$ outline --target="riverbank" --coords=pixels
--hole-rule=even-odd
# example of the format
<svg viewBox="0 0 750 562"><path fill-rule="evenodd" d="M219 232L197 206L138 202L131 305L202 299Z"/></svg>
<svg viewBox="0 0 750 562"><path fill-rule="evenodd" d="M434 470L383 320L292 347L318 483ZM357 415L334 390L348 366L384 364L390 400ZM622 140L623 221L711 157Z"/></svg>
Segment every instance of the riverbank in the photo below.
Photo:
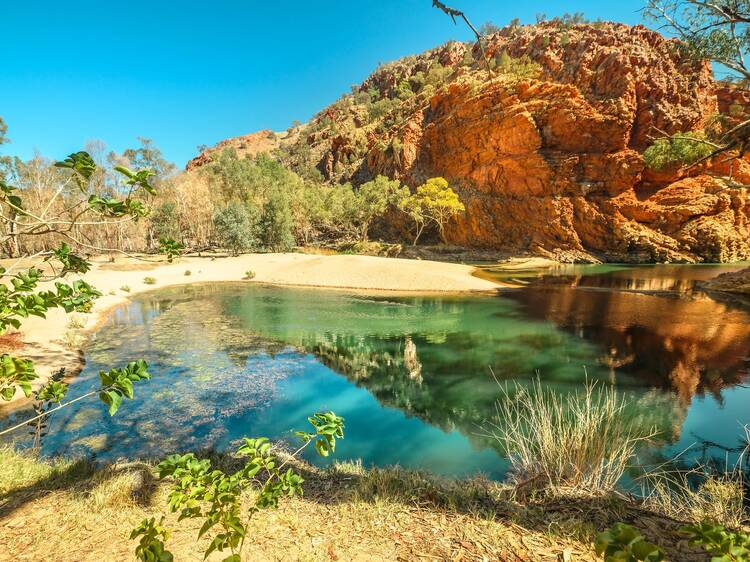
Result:
<svg viewBox="0 0 750 562"><path fill-rule="evenodd" d="M660 543L670 560L693 561L706 559L700 547L689 547L679 528L682 522L646 511L622 496L596 497L541 497L518 502L512 486L479 478L452 480L398 468L364 469L358 464L342 463L324 471L293 460L294 467L304 478L304 497L283 498L278 509L263 511L254 517L245 552L247 559L262 561L293 560L328 561L434 560L583 561L601 560L592 550L595 534L621 520L634 524L648 539ZM136 542L128 539L130 531L144 519L167 513L168 484L157 480L150 462L133 461L97 467L89 461L57 459L46 463L7 447L0 450L0 560L46 560L52 551L59 562L76 562L132 559ZM168 514L164 524L173 531L167 545L177 560L200 560L210 537L195 541L202 520L177 520L176 514ZM252 504L251 492L242 498L245 506ZM208 560L220 560L224 555L213 554ZM218 456L213 462L229 462Z"/></svg>
<svg viewBox="0 0 750 562"><path fill-rule="evenodd" d="M93 258L91 270L81 277L103 293L89 314L66 315L62 310L53 310L44 318L32 317L24 321L19 335L4 336L6 350L34 361L39 376L34 387L39 386L61 367L65 367L68 376L75 376L85 363L81 348L86 334L96 328L112 308L145 291L176 285L213 282L249 282L278 285L395 293L475 293L496 291L501 285L472 275L475 267L459 264L419 260L353 255L319 255L288 253L284 254L248 254L235 257L217 256L188 256L170 264L160 257L146 256L143 260L120 256L113 261L104 256ZM20 390L10 403L0 403L0 410L15 407L24 400ZM36 264L30 260L19 267L29 267Z"/></svg>
<svg viewBox="0 0 750 562"><path fill-rule="evenodd" d="M740 295L750 296L750 268L746 268L741 270L722 274L702 284L701 288L710 291L716 291Z"/></svg>

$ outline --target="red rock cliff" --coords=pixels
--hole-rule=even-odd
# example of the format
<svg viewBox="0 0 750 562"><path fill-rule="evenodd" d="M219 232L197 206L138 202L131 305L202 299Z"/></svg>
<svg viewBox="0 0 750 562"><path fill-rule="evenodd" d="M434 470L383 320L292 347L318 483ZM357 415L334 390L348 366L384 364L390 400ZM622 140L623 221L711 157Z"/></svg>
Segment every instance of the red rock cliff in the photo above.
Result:
<svg viewBox="0 0 750 562"><path fill-rule="evenodd" d="M472 58L467 45L455 43L385 66L374 73L353 96L343 99L317 115L298 138L328 180L362 182L378 174L399 178L412 187L435 175L447 178L466 206L466 212L451 223L446 233L451 242L465 246L537 253L571 259L593 257L614 261L730 261L750 258L748 219L750 207L746 190L730 188L718 175L731 173L727 163L708 164L692 170L646 170L642 154L655 135L702 129L718 111L744 113L748 95L716 86L709 65L684 59L675 42L641 26L606 24L565 26L547 23L505 29L490 37L486 51L489 56L531 61L536 69L535 77L499 69L489 76L483 64ZM368 92L388 102L384 117L371 118L356 101ZM398 94L400 85L428 80L436 68L444 73L441 84L420 89L415 97ZM750 165L739 161L730 170L736 180L750 183Z"/></svg>

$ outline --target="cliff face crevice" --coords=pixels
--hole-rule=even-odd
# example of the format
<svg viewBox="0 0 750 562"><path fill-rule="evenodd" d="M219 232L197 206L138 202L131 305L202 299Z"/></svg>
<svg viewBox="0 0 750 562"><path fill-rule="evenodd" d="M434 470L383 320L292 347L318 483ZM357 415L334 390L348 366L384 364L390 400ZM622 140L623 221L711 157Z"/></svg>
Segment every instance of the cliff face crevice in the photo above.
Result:
<svg viewBox="0 0 750 562"><path fill-rule="evenodd" d="M489 38L486 51L498 65L491 77L466 44L455 43L381 67L352 95L321 112L309 125L278 143L289 156L304 151L328 181L363 182L379 174L400 179L412 187L435 175L448 178L467 210L449 224L446 234L449 241L463 246L550 255L563 259L597 258L613 261L731 261L750 258L749 202L746 189L729 187L723 176L731 175L735 182L750 182L750 162L713 161L693 168L650 170L644 164L643 152L659 135L702 130L720 112L736 122L750 113L749 92L716 84L709 64L691 61L682 54L678 43L646 28L607 23L565 26L546 23L504 29Z"/></svg>

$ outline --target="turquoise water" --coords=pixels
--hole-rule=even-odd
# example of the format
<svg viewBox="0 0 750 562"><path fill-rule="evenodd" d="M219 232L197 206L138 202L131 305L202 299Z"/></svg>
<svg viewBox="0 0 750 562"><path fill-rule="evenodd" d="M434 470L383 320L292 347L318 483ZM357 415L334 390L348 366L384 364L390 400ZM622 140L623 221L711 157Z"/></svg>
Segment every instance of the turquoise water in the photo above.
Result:
<svg viewBox="0 0 750 562"><path fill-rule="evenodd" d="M99 459L142 456L159 457L174 451L211 447L226 450L243 436L265 435L285 440L293 429L303 429L310 412L331 409L346 418L346 437L337 450L337 459L361 459L365 465L399 465L450 475L482 473L499 479L508 467L502 452L483 429L487 421L497 421L494 405L501 391L497 383L515 382L525 385L537 378L560 393L579 390L587 379L615 385L633 399L627 414L661 432L654 447L641 453L641 462L655 462L690 448L689 457L703 456L705 441L734 448L742 425L750 422L750 391L747 387L750 352L750 317L743 305L720 302L695 291L694 281L716 273L684 266L671 270L643 268L587 268L526 276L531 282L521 289L504 291L497 296L367 296L334 291L265 287L255 284L223 284L165 289L146 294L117 309L86 349L87 366L71 387L71 399L97 386L97 371L143 356L150 364L155 379L136 386L136 400L126 403L112 419L96 401L81 401L53 417L43 454L93 454ZM1 427L30 415L22 410L0 421Z"/></svg>

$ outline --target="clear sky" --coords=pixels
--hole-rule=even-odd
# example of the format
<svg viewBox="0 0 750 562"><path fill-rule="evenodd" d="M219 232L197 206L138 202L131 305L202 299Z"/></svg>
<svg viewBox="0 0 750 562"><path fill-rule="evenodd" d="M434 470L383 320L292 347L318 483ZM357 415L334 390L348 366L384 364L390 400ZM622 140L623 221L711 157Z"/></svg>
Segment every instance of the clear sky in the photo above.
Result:
<svg viewBox="0 0 750 562"><path fill-rule="evenodd" d="M136 144L136 136L151 137L170 159L181 166L196 153L196 147L265 128L284 130L294 119L304 121L365 78L380 63L423 51L451 39L468 40L471 34L431 6L431 0L199 0L79 0L70 3L57 0L0 0L3 35L0 45L0 114L7 122L12 143L0 148L1 153L31 157L35 150L55 159L82 148L87 140L100 139L117 151ZM641 0L605 1L568 1L446 0L447 4L465 11L476 26L488 20L502 26L514 17L531 24L538 12L551 16L582 11L586 17L641 24Z"/></svg>

